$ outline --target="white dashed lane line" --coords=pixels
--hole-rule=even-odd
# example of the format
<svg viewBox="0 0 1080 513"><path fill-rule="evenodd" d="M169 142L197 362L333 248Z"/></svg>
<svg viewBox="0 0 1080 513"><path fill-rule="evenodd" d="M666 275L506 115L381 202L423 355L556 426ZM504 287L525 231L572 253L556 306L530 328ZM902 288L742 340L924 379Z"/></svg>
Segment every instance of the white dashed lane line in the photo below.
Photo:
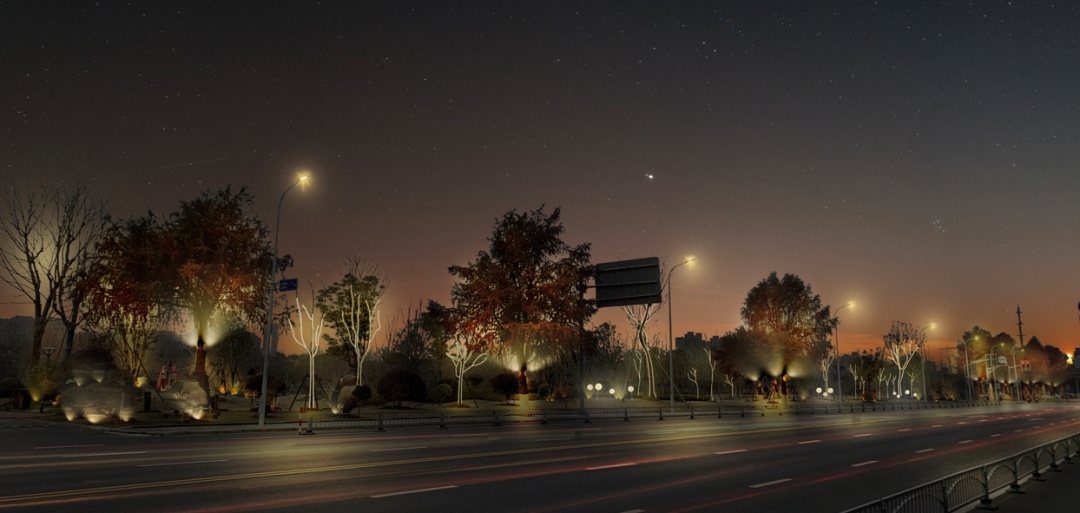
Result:
<svg viewBox="0 0 1080 513"><path fill-rule="evenodd" d="M785 479L780 479L763 483L761 483L749 486L749 488L761 488L792 481L792 478L783 478Z"/></svg>

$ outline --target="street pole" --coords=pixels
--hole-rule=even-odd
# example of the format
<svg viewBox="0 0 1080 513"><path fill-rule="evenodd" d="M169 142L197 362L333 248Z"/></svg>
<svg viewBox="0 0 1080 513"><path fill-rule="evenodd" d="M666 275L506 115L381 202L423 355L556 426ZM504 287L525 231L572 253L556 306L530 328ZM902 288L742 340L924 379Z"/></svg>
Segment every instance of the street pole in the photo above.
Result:
<svg viewBox="0 0 1080 513"><path fill-rule="evenodd" d="M926 363L924 347L920 347L920 361L922 369L922 398L924 402L927 401L926 392L926 386L925 369Z"/></svg>
<svg viewBox="0 0 1080 513"><path fill-rule="evenodd" d="M843 309L853 305L850 302L836 309L837 324L834 328L834 337L836 356L837 388L837 399L838 403L842 402L842 377L840 365L841 354L839 348L838 331L839 321L839 312Z"/></svg>
<svg viewBox="0 0 1080 513"><path fill-rule="evenodd" d="M284 190L279 200L275 225L274 246L274 252L268 289L267 310L263 342L263 365L258 422L259 427L265 426L266 420L269 367L272 347L274 298L276 290L276 278L278 257L280 220L283 201L287 193L295 186L305 182L308 178L307 174L299 176L294 183Z"/></svg>
<svg viewBox="0 0 1080 513"><path fill-rule="evenodd" d="M671 280L673 272L679 267L696 260L692 257L671 268L668 274L668 298L669 314L668 318L669 322L669 400L670 410L673 415L675 410L674 401L674 381L673 358L673 331L671 295Z"/></svg>

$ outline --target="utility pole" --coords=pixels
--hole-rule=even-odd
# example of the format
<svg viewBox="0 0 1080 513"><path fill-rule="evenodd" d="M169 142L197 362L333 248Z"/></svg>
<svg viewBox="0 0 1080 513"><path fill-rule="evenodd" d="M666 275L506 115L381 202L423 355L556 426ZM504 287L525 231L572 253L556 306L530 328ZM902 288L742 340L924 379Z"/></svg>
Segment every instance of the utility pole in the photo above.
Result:
<svg viewBox="0 0 1080 513"><path fill-rule="evenodd" d="M1021 309L1018 304L1016 311L1018 322L1018 327L1019 347L1023 348L1025 344L1022 329ZM1015 366L1015 360L1016 348L1013 349L1013 371L1015 374L1015 380L1016 396L1014 396L1014 401L1020 397L1019 373Z"/></svg>

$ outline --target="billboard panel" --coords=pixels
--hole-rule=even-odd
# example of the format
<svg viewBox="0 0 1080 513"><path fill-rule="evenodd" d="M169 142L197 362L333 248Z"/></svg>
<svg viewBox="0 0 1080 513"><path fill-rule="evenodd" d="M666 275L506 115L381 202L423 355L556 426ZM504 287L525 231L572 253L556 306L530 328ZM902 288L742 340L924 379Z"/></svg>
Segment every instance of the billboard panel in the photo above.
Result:
<svg viewBox="0 0 1080 513"><path fill-rule="evenodd" d="M661 287L659 263L659 257L646 258L597 264L595 280L596 286L596 303L598 308L642 304L657 304L661 302Z"/></svg>

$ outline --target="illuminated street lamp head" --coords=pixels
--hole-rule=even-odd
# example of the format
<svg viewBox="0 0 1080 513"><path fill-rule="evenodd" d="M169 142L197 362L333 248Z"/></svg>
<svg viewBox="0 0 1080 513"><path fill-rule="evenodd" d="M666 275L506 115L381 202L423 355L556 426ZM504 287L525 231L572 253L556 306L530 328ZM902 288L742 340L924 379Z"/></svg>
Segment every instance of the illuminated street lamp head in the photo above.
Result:
<svg viewBox="0 0 1080 513"><path fill-rule="evenodd" d="M306 171L301 171L298 176L296 183L300 184L302 187L308 184L310 180L310 174Z"/></svg>

